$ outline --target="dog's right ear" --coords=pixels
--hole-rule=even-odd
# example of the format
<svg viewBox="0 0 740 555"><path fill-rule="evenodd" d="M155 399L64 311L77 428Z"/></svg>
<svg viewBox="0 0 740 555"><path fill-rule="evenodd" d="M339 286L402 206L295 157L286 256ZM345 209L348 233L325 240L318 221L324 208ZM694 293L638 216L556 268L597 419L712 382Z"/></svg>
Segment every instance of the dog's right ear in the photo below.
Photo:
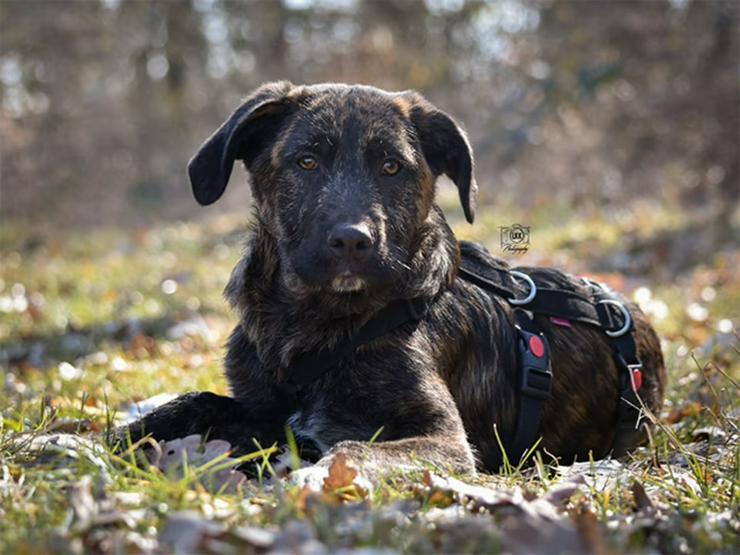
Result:
<svg viewBox="0 0 740 555"><path fill-rule="evenodd" d="M289 93L295 88L291 83L283 81L264 85L256 90L204 143L188 163L188 172L194 196L200 205L210 205L221 197L227 185L236 160L244 160L248 165L276 135L284 118L297 107L297 103L289 98Z"/></svg>

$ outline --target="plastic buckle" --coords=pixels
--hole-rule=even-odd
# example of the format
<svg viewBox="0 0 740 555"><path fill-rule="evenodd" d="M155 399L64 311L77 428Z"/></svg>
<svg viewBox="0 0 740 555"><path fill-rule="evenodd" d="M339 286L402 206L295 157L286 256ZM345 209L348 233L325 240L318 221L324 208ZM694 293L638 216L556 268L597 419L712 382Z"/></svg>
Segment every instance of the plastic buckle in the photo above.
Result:
<svg viewBox="0 0 740 555"><path fill-rule="evenodd" d="M551 390L551 373L548 371L543 371L538 368L523 366L520 383L520 392L538 400L544 400L549 397Z"/></svg>
<svg viewBox="0 0 740 555"><path fill-rule="evenodd" d="M639 392L642 384L642 374L643 364L639 361L632 363L628 363L620 352L615 352L615 359L623 374L627 376L626 380L622 379L620 388L626 389L628 385L631 387L634 392Z"/></svg>
<svg viewBox="0 0 740 555"><path fill-rule="evenodd" d="M533 334L520 328L519 332L521 336L519 344L520 366L519 384L521 393L538 400L544 400L548 398L551 391L551 382L552 374L550 368L549 348L545 337L540 334ZM538 355L532 352L530 347L532 337L536 337L544 347L544 353Z"/></svg>
<svg viewBox="0 0 740 555"><path fill-rule="evenodd" d="M637 393L641 389L642 383L642 363L639 362L635 364L627 364L627 369L631 385L633 391Z"/></svg>

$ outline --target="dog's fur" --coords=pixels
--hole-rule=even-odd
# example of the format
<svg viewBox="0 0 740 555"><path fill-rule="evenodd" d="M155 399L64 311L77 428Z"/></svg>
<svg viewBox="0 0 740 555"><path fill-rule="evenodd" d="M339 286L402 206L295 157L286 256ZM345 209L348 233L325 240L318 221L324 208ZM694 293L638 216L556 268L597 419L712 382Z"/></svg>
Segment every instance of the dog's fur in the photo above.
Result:
<svg viewBox="0 0 740 555"><path fill-rule="evenodd" d="M421 461L463 472L492 468L498 454L494 424L506 439L515 426L518 408L516 343L511 307L502 299L456 277L460 247L434 200L436 177L444 173L457 185L467 220L473 222L475 187L472 152L464 133L450 117L413 92L391 93L365 86L329 85L297 86L283 82L262 86L204 144L188 167L196 199L204 205L216 201L224 191L235 160L243 160L251 179L256 215L245 254L226 287L226 296L240 319L227 344L226 370L233 397L194 392L167 404L129 429L135 438L149 432L158 440L199 433L226 439L241 451L283 440L287 422L301 443L314 445L322 453L321 466L341 452L372 476L377 470L407 467ZM535 320L550 342L554 385L541 419L542 448L565 461L606 456L614 438L618 392L618 371L604 333L574 322L571 329L555 326L544 316ZM344 340L391 300L420 296L435 299L423 320L405 325L359 348L354 355L295 393L286 394L284 369L296 355ZM635 340L644 366L641 399L654 412L661 406L666 375L657 336L636 306L629 305L635 319ZM327 246L327 237L343 223L361 229L373 245L363 256L337 256ZM574 279L553 269L523 268L531 276L569 290L583 287ZM381 427L383 432L375 443L366 443Z"/></svg>

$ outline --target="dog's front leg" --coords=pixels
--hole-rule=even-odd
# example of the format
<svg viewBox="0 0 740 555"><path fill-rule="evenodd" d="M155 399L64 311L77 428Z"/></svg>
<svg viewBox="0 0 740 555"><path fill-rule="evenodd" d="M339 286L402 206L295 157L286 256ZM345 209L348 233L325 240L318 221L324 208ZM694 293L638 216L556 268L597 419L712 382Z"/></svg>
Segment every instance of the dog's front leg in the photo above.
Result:
<svg viewBox="0 0 740 555"><path fill-rule="evenodd" d="M157 441L181 438L194 434L199 434L209 439L222 439L228 441L236 453L244 453L256 450L255 438L264 447L282 439L282 428L276 424L280 419L265 420L264 416L258 417L244 402L209 392L193 392L182 395L159 407L136 422L115 429L109 439L110 443L117 443L124 448L130 440L132 444L148 435Z"/></svg>
<svg viewBox="0 0 740 555"><path fill-rule="evenodd" d="M431 436L410 438L373 444L355 441L344 441L337 444L320 460L314 465L293 472L290 476L292 482L302 486L306 486L315 491L321 491L332 466L339 457L344 457L346 465L358 473L352 483L368 493L379 483L393 473L424 470L431 466L443 472L470 474L475 473L475 463L469 446L465 437L460 438L438 437Z"/></svg>
<svg viewBox="0 0 740 555"><path fill-rule="evenodd" d="M341 457L347 465L357 472L354 483L367 491L369 485L376 485L391 473L402 471L419 471L433 466L441 471L467 474L475 472L475 460L466 436L460 415L449 391L436 377L425 380L424 387L406 392L402 399L398 399L396 405L385 407L387 429L395 438L391 440L372 443L348 440L338 442L313 466L295 471L291 476L292 481L316 490L322 489L324 480L333 464Z"/></svg>

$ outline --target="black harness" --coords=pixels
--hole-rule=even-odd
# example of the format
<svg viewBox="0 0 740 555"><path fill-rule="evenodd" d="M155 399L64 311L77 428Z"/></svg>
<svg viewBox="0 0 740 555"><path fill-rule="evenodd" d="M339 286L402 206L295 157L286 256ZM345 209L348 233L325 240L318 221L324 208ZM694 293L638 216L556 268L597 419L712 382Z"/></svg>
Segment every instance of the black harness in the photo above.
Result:
<svg viewBox="0 0 740 555"><path fill-rule="evenodd" d="M518 387L520 395L519 412L515 431L503 442L507 457L515 466L538 439L542 410L550 395L552 378L550 351L547 339L535 324L534 315L548 316L554 324L570 326L570 322L578 322L597 328L608 337L619 372L619 392L615 438L610 449L613 456L619 458L640 441L642 434L642 408L638 395L642 382L642 369L633 335L634 321L626 304L608 287L585 278L568 278L568 282L575 280L584 287L566 289L540 283L525 273L508 268L495 260L480 246L463 241L460 245L462 257L458 276L507 301L513 310L518 337ZM501 467L503 457L499 453L499 460L493 462L493 467Z"/></svg>
<svg viewBox="0 0 740 555"><path fill-rule="evenodd" d="M607 287L584 278L579 279L587 293L554 287L541 283L521 271L513 270L495 261L482 247L462 241L458 278L478 286L491 294L505 299L513 309L518 337L518 371L519 409L516 429L504 442L507 458L515 465L538 440L543 406L550 396L552 376L549 344L546 337L538 328L534 320L534 314L549 316L553 322L570 326L570 321L586 324L603 331L609 339L619 371L619 396L615 438L610 450L614 457L621 457L638 442L642 434L641 426L643 415L637 394L642 382L641 366L633 336L634 325L631 313L624 302ZM410 322L417 322L424 317L433 301L423 298L391 301L349 339L331 348L297 355L285 370L285 380L294 393L301 387L309 384L353 354L358 347ZM502 455L492 466L500 467L503 462Z"/></svg>

